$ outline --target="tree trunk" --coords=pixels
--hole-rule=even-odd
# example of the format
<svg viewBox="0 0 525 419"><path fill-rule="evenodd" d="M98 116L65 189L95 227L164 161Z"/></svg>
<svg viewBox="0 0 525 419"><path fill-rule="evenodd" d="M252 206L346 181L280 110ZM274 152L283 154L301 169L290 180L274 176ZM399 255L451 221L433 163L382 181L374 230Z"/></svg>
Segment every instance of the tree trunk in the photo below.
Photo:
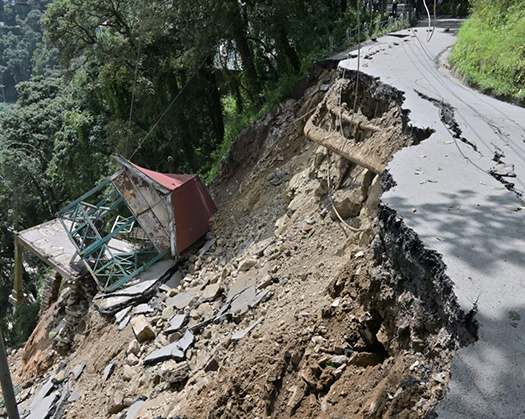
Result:
<svg viewBox="0 0 525 419"><path fill-rule="evenodd" d="M237 78L233 79L232 78L231 84L234 96L235 96L236 104L236 108L237 114L242 114L244 110L244 102L240 88L239 84L240 84Z"/></svg>
<svg viewBox="0 0 525 419"><path fill-rule="evenodd" d="M248 90L254 102L256 103L260 102L259 96L261 89L253 56L247 37L246 24L242 17L236 0L232 1L232 29L238 52L241 58L244 73L246 76L248 86Z"/></svg>
<svg viewBox="0 0 525 419"><path fill-rule="evenodd" d="M212 122L212 129L217 142L222 142L224 135L224 126L223 111L221 99L221 95L219 91L216 76L214 72L209 69L211 68L206 66L200 70L201 76L206 82L208 89L207 88L208 94L206 100L210 118Z"/></svg>
<svg viewBox="0 0 525 419"><path fill-rule="evenodd" d="M280 60L281 61L286 61L293 71L298 72L300 69L300 61L297 53L293 46L290 44L285 27L284 25L279 25L276 32L276 46L278 51L278 55L285 58Z"/></svg>

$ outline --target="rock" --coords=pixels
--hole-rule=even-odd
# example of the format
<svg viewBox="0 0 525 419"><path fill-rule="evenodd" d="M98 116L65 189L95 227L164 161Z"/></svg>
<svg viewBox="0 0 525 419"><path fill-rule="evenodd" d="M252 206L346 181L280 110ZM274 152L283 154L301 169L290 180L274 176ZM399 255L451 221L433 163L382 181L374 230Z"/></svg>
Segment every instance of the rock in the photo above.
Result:
<svg viewBox="0 0 525 419"><path fill-rule="evenodd" d="M168 326L164 331L164 333L169 334L174 333L181 329L184 324L186 323L187 319L187 315L185 314L177 314L170 319Z"/></svg>
<svg viewBox="0 0 525 419"><path fill-rule="evenodd" d="M367 352L354 352L350 357L348 361L349 364L361 367L365 367L375 365L380 363L384 360L379 354Z"/></svg>
<svg viewBox="0 0 525 419"><path fill-rule="evenodd" d="M118 391L116 392L115 392L109 404L108 411L109 414L112 415L116 414L120 412L126 408L129 407L129 404L126 404L126 400L122 392Z"/></svg>
<svg viewBox="0 0 525 419"><path fill-rule="evenodd" d="M139 363L139 359L138 358L135 354L131 353L126 357L126 361L128 365L133 366L137 365Z"/></svg>
<svg viewBox="0 0 525 419"><path fill-rule="evenodd" d="M214 311L213 306L208 303L204 303L199 305L199 307L191 312L191 317L194 319L208 319L213 317Z"/></svg>
<svg viewBox="0 0 525 419"><path fill-rule="evenodd" d="M215 356L212 355L207 361L205 365L204 366L204 371L206 372L210 372L217 371L219 368L219 364Z"/></svg>
<svg viewBox="0 0 525 419"><path fill-rule="evenodd" d="M160 348L161 347L168 345L170 342L166 336L162 334L159 334L156 339L155 341L155 345Z"/></svg>
<svg viewBox="0 0 525 419"><path fill-rule="evenodd" d="M338 367L342 365L347 363L348 359L348 357L344 355L334 355L329 359L329 363L333 366Z"/></svg>
<svg viewBox="0 0 525 419"><path fill-rule="evenodd" d="M149 340L153 340L156 336L155 332L152 327L146 319L144 315L140 315L131 319L132 328L136 338L140 343L145 342Z"/></svg>
<svg viewBox="0 0 525 419"><path fill-rule="evenodd" d="M287 174L287 172L280 168L278 168L266 178L271 185L276 186L278 186L284 182L286 178Z"/></svg>
<svg viewBox="0 0 525 419"><path fill-rule="evenodd" d="M290 218L287 214L285 214L277 220L274 225L275 227L275 235L278 236L282 235L286 230L287 229ZM274 256L271 258L276 258L279 254L279 252L276 252Z"/></svg>
<svg viewBox="0 0 525 419"><path fill-rule="evenodd" d="M332 302L331 307L333 308L337 308L340 304L340 298L337 298Z"/></svg>
<svg viewBox="0 0 525 419"><path fill-rule="evenodd" d="M66 373L64 369L62 369L54 376L53 381L58 384L62 383L66 378Z"/></svg>
<svg viewBox="0 0 525 419"><path fill-rule="evenodd" d="M174 361L168 361L162 365L161 369L160 374L162 380L170 385L177 385L185 382L188 378L190 374L190 367L188 362L186 361L178 363Z"/></svg>
<svg viewBox="0 0 525 419"><path fill-rule="evenodd" d="M209 285L202 291L201 296L201 301L204 302L215 300L220 294L222 292L222 288L221 284L217 283L216 283Z"/></svg>
<svg viewBox="0 0 525 419"><path fill-rule="evenodd" d="M122 371L123 379L126 381L130 381L135 377L136 373L135 369L132 366L128 365L124 365Z"/></svg>
<svg viewBox="0 0 525 419"><path fill-rule="evenodd" d="M339 190L334 193L332 198L334 206L341 218L346 219L352 217L356 217L360 213L362 202L362 196L360 190Z"/></svg>
<svg viewBox="0 0 525 419"><path fill-rule="evenodd" d="M127 349L127 353L130 354L138 355L140 352L141 347L138 341L136 340L132 340L129 344Z"/></svg>
<svg viewBox="0 0 525 419"><path fill-rule="evenodd" d="M172 359L180 360L184 359L184 355L186 351L193 342L194 340L194 335L188 329L182 338L177 341L170 344L164 347L154 351L150 354L144 359L144 365L153 365L157 363Z"/></svg>
<svg viewBox="0 0 525 419"><path fill-rule="evenodd" d="M273 284L273 279L271 275L267 274L266 274L257 285L257 289L263 289Z"/></svg>
<svg viewBox="0 0 525 419"><path fill-rule="evenodd" d="M307 383L303 380L299 380L298 385L294 386L289 389L290 397L287 404L290 409L292 414L296 411L295 410L299 405L305 396L307 389Z"/></svg>
<svg viewBox="0 0 525 419"><path fill-rule="evenodd" d="M173 307L179 310L182 310L189 306L194 299L195 298L193 293L191 292L182 292L166 300L167 307L168 306Z"/></svg>
<svg viewBox="0 0 525 419"><path fill-rule="evenodd" d="M164 320L169 320L174 316L176 311L175 310L173 307L169 306L163 309L161 316Z"/></svg>
<svg viewBox="0 0 525 419"><path fill-rule="evenodd" d="M373 180L368 190L368 196L366 202L366 207L370 214L374 214L377 210L379 206L382 189L381 183L380 176L376 176Z"/></svg>
<svg viewBox="0 0 525 419"><path fill-rule="evenodd" d="M257 260L256 259L252 257L248 257L239 263L239 265L238 270L242 272L248 271L249 270L257 264Z"/></svg>
<svg viewBox="0 0 525 419"><path fill-rule="evenodd" d="M106 381L110 378L114 371L116 366L116 364L112 362L113 363L108 364L105 368L102 375L103 375L103 380Z"/></svg>

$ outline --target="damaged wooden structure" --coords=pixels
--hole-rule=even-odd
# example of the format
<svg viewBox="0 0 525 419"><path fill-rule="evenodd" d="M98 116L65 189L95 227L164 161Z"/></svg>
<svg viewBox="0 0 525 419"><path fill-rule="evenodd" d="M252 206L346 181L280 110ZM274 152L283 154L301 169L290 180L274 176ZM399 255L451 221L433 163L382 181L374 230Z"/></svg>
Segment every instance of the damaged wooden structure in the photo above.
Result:
<svg viewBox="0 0 525 419"><path fill-rule="evenodd" d="M121 166L121 170L75 200L60 211L56 219L16 234L15 242L16 250L14 289L12 303L21 303L25 300L23 290L23 253L30 250L61 276L75 281L86 274L92 275L100 291L110 291L120 288L163 258L175 258L209 231L209 220L216 210L214 202L198 176L159 173L136 165L119 156L114 158Z"/></svg>

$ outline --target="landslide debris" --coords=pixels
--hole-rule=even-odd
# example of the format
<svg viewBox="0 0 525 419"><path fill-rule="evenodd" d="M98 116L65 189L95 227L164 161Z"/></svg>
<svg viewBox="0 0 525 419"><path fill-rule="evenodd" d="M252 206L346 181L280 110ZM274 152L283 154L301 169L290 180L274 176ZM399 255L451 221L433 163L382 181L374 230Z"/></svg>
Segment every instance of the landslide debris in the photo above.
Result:
<svg viewBox="0 0 525 419"><path fill-rule="evenodd" d="M379 204L384 178L305 139L303 132L307 117L317 108L316 125L328 127L341 119L323 110L328 100L353 104L352 74L341 80L335 71L322 71L299 100L289 100L241 134L224 163L212 191L219 210L213 222L212 233L175 268L158 275L144 302L119 291L129 304L113 313L108 298L96 297L97 305L105 307L102 315L92 303L71 352L49 365L46 373L36 369L23 395L27 407L43 389L54 397L48 411L49 418L58 413L68 418L169 418L338 417L428 417L442 396L448 381L452 356L457 347L469 340L464 317L455 300L445 268L438 255L426 250L418 239L391 210ZM379 129L358 141L374 138L374 147L363 152L364 158L375 158L379 150L383 164L399 149L420 142L426 134L409 126L407 115L401 110L402 94L363 75L357 117ZM19 361L14 380L29 376L20 351L12 358ZM340 128L349 138L352 122L342 121ZM346 223L340 222L334 207Z"/></svg>

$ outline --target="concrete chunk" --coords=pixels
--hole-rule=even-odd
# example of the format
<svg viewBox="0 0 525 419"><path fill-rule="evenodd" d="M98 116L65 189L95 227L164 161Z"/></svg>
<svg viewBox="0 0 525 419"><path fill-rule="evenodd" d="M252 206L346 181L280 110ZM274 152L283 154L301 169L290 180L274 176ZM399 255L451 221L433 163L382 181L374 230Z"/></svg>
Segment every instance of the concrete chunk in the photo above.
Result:
<svg viewBox="0 0 525 419"><path fill-rule="evenodd" d="M168 327L164 332L168 334L174 333L175 332L179 330L185 324L187 317L185 314L177 314L170 319Z"/></svg>
<svg viewBox="0 0 525 419"><path fill-rule="evenodd" d="M47 419L50 415L53 408L56 402L59 397L59 392L55 391L48 396L38 401L35 405L31 407L31 412L26 419Z"/></svg>
<svg viewBox="0 0 525 419"><path fill-rule="evenodd" d="M155 332L150 324L146 319L144 315L140 315L131 319L131 325L136 338L140 343L150 340L154 339L156 336Z"/></svg>
<svg viewBox="0 0 525 419"><path fill-rule="evenodd" d="M133 309L133 313L134 315L149 314L154 312L155 310L149 304L145 303L144 303L137 306Z"/></svg>
<svg viewBox="0 0 525 419"><path fill-rule="evenodd" d="M179 340L168 345L153 352L144 359L144 365L152 365L171 359L181 360L184 359L185 352L194 341L194 334L187 330L183 337Z"/></svg>
<svg viewBox="0 0 525 419"><path fill-rule="evenodd" d="M190 347L194 340L194 336L192 332L190 331L186 331L184 335L177 343L181 350L184 352Z"/></svg>
<svg viewBox="0 0 525 419"><path fill-rule="evenodd" d="M241 292L237 297L235 297L231 303L230 312L233 315L241 315L248 311L248 309L254 305L256 300L256 290L254 286L250 286L250 287Z"/></svg>
<svg viewBox="0 0 525 419"><path fill-rule="evenodd" d="M31 405L30 410L32 411L36 405L40 403L44 398L48 396L55 387L55 383L54 383L52 378L49 378L41 387L38 392L33 398L31 402Z"/></svg>
<svg viewBox="0 0 525 419"><path fill-rule="evenodd" d="M130 312L132 308L133 307L126 307L115 314L115 320L117 324L121 323L128 315Z"/></svg>
<svg viewBox="0 0 525 419"><path fill-rule="evenodd" d="M174 307L180 310L182 310L188 306L192 302L194 298L194 294L190 292L182 292L177 295L166 300L166 305Z"/></svg>
<svg viewBox="0 0 525 419"><path fill-rule="evenodd" d="M136 401L129 407L127 411L120 415L119 418L126 419L135 419L139 418L142 412L142 409L145 403L145 399L141 398Z"/></svg>
<svg viewBox="0 0 525 419"><path fill-rule="evenodd" d="M82 374L86 366L86 362L82 362L76 366L71 372L72 376L73 376L74 380L78 380Z"/></svg>
<svg viewBox="0 0 525 419"><path fill-rule="evenodd" d="M152 365L171 359L175 359L180 360L184 359L184 353L177 344L179 342L175 342L153 352L144 359L144 365Z"/></svg>
<svg viewBox="0 0 525 419"><path fill-rule="evenodd" d="M129 323L131 319L131 316L127 315L122 321L118 323L118 330L122 330L126 328Z"/></svg>
<svg viewBox="0 0 525 419"><path fill-rule="evenodd" d="M216 283L215 284L211 284L209 285L205 288L204 289L201 294L201 301L205 302L213 300L219 296L222 290L222 286L220 284Z"/></svg>
<svg viewBox="0 0 525 419"><path fill-rule="evenodd" d="M257 259L256 259L252 257L248 257L239 263L239 271L244 271L244 272L249 270L257 264Z"/></svg>

